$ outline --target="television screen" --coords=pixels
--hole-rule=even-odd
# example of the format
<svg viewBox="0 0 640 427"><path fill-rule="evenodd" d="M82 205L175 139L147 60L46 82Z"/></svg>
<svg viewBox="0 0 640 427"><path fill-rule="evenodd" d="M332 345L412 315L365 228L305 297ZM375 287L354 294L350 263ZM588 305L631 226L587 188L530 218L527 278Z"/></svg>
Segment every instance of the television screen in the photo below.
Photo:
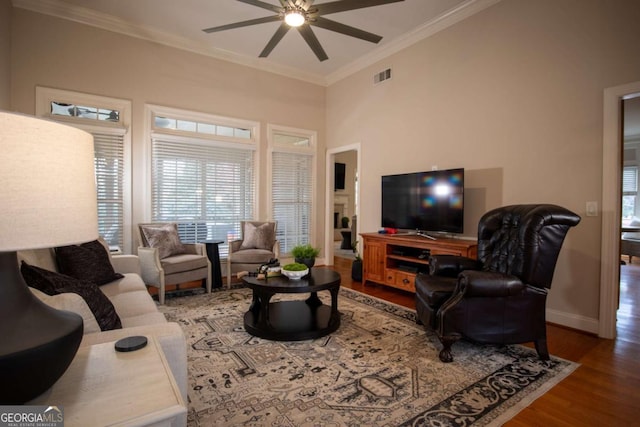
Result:
<svg viewBox="0 0 640 427"><path fill-rule="evenodd" d="M342 163L335 163L335 190L345 190L345 186L346 164Z"/></svg>
<svg viewBox="0 0 640 427"><path fill-rule="evenodd" d="M463 233L464 201L464 168L382 176L382 226L406 230L459 233Z"/></svg>

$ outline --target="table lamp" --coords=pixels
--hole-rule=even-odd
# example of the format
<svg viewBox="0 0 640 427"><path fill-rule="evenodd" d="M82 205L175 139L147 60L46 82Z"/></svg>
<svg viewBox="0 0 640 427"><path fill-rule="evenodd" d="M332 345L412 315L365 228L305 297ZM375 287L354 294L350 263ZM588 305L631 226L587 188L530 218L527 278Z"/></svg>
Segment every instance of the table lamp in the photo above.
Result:
<svg viewBox="0 0 640 427"><path fill-rule="evenodd" d="M49 389L66 370L77 352L83 333L83 320L78 314L51 308L32 295L21 275L16 251L76 244L94 240L98 237L93 138L90 134L69 126L28 116L0 111L0 405L25 403Z"/></svg>

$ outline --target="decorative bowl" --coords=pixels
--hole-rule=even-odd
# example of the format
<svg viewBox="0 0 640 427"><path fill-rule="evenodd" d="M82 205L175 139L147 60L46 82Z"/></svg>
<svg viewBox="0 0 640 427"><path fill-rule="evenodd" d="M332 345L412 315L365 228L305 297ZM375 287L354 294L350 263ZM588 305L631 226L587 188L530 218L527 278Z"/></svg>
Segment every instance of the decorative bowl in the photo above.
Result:
<svg viewBox="0 0 640 427"><path fill-rule="evenodd" d="M291 280L299 280L303 277L307 275L309 273L309 269L307 268L308 269L297 271L293 271L281 269L281 274L282 274L287 277Z"/></svg>

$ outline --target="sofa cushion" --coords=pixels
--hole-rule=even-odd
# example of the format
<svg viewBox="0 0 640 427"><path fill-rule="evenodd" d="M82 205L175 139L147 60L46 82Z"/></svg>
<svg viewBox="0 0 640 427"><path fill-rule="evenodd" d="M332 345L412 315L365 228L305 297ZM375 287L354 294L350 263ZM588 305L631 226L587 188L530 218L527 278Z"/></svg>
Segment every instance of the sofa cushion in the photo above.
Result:
<svg viewBox="0 0 640 427"><path fill-rule="evenodd" d="M269 250L261 249L250 249L248 250L242 250L237 252L233 252L230 256L232 263L238 263L261 264L268 262L273 256L273 252Z"/></svg>
<svg viewBox="0 0 640 427"><path fill-rule="evenodd" d="M39 290L48 295L54 295L66 293L74 293L80 295L85 301L91 310L102 331L106 330L117 329L122 327L121 321L112 303L100 290L97 285L91 282L74 278L73 277L32 266L23 261L21 267L21 273L27 284L31 287Z"/></svg>
<svg viewBox="0 0 640 427"><path fill-rule="evenodd" d="M160 259L163 259L173 255L185 253L185 249L179 238L177 226L174 222L169 224L147 225L141 225L140 228L149 246L150 247L158 249Z"/></svg>
<svg viewBox="0 0 640 427"><path fill-rule="evenodd" d="M89 281L98 285L102 285L124 277L120 274L115 272L109 258L109 254L106 248L97 240L78 245L74 245L59 247L55 248L58 271L63 274L79 279Z"/></svg>
<svg viewBox="0 0 640 427"><path fill-rule="evenodd" d="M142 279L139 275L132 273L125 273L123 278L101 286L100 289L105 295L111 299L111 297L116 295L139 291L147 291L147 288Z"/></svg>
<svg viewBox="0 0 640 427"><path fill-rule="evenodd" d="M275 243L275 223L265 223L258 225L251 222L244 222L243 239L240 249L242 250L249 249L259 249L272 250Z"/></svg>

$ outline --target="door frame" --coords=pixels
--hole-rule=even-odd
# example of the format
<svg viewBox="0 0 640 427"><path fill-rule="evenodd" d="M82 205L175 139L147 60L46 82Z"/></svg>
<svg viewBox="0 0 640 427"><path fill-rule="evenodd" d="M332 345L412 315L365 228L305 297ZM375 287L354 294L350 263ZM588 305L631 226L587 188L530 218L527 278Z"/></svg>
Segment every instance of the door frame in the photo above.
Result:
<svg viewBox="0 0 640 427"><path fill-rule="evenodd" d="M325 249L325 265L334 265L334 247L333 235L334 237L333 222L334 192L334 169L335 155L339 153L350 151L356 151L356 158L357 156L356 166L358 181L361 182L361 143L355 143L349 145L328 149L326 154L325 201L325 241L324 245ZM360 186L358 185L356 193L354 196L355 210L356 217L359 218L360 201ZM361 221L357 221L356 226L356 236L352 236L352 239L357 240L358 233Z"/></svg>
<svg viewBox="0 0 640 427"><path fill-rule="evenodd" d="M599 337L611 339L616 338L616 314L618 307L620 271L621 186L620 182L622 163L622 128L621 124L622 115L621 100L640 95L640 81L605 89L604 94L603 141L602 221L601 244L600 310L598 332Z"/></svg>

